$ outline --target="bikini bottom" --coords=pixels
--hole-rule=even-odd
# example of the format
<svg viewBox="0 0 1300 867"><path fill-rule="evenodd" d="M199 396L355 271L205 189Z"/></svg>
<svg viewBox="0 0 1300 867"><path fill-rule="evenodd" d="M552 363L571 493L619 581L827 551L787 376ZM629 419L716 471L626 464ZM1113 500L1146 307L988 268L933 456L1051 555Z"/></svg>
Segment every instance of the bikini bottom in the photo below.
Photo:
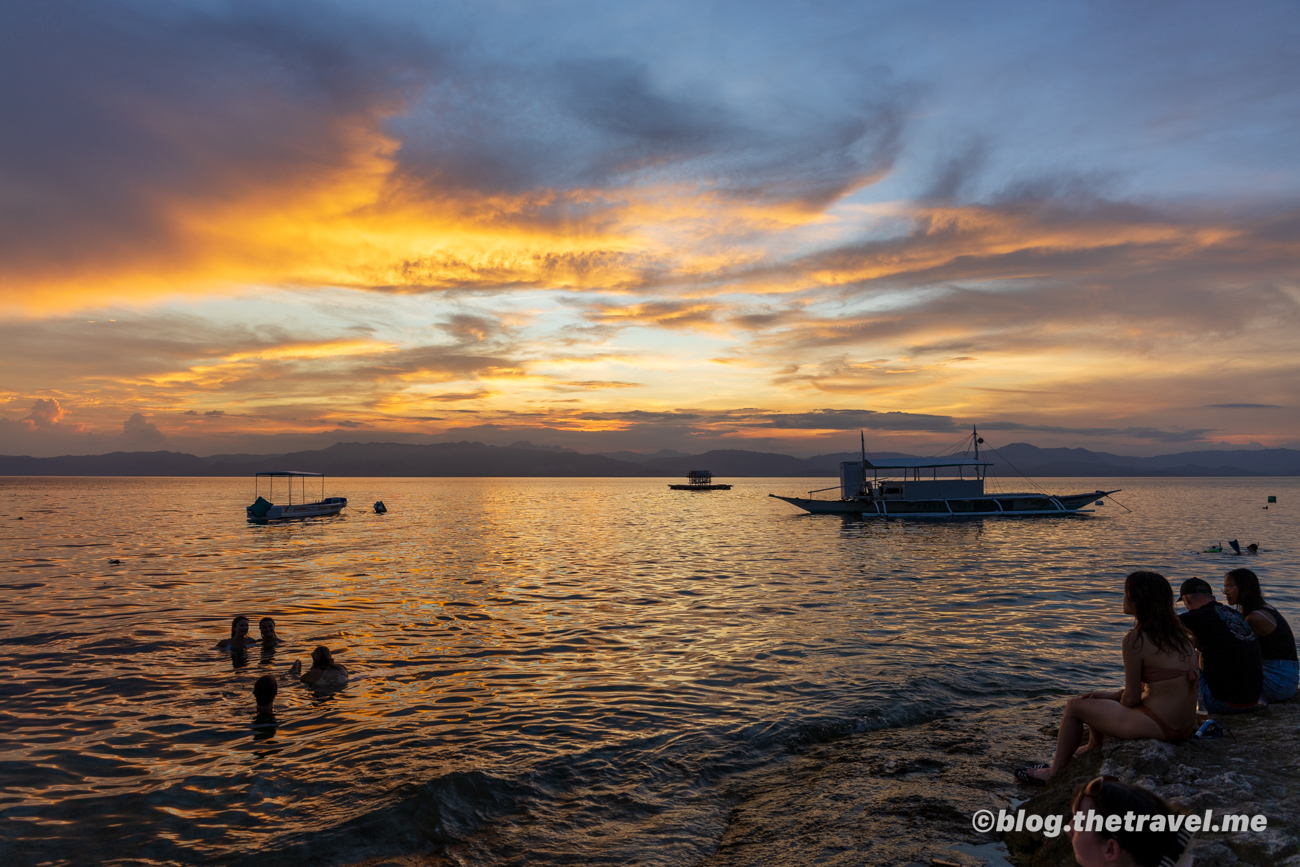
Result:
<svg viewBox="0 0 1300 867"><path fill-rule="evenodd" d="M1162 733L1161 739L1167 742L1177 742L1189 739L1196 730L1196 724L1194 723L1180 729L1173 729L1157 714L1144 704L1140 704L1136 707L1158 725Z"/></svg>

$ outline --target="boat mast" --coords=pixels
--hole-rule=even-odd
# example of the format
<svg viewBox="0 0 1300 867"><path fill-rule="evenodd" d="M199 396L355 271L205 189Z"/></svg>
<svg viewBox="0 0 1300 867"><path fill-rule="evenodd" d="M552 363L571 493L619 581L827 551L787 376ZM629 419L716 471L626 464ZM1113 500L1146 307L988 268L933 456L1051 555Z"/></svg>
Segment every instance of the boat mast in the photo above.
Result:
<svg viewBox="0 0 1300 867"><path fill-rule="evenodd" d="M865 472L867 465L865 446L865 440L864 433L860 428L860 435L861 457L862 462L861 479L859 489L860 495L866 487Z"/></svg>

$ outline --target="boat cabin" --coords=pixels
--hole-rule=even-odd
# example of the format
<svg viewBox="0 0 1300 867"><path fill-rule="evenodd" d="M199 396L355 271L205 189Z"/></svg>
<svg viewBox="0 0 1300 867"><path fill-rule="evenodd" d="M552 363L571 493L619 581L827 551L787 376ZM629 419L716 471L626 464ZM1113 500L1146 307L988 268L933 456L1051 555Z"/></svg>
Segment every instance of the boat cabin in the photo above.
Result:
<svg viewBox="0 0 1300 867"><path fill-rule="evenodd" d="M842 500L856 498L917 500L970 498L983 496L986 469L991 463L976 458L953 457L949 458L916 458L842 462L840 466ZM871 479L867 480L867 470L871 470Z"/></svg>

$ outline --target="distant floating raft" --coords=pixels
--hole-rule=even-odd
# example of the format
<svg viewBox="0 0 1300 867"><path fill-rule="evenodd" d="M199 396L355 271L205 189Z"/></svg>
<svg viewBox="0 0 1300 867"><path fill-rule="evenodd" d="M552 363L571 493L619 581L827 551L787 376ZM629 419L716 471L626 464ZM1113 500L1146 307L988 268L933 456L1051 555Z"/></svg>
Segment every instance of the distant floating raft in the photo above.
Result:
<svg viewBox="0 0 1300 867"><path fill-rule="evenodd" d="M692 470L687 473L688 484L669 485L671 490L705 491L720 490L730 490L732 486L728 484L713 484L711 471L703 470Z"/></svg>

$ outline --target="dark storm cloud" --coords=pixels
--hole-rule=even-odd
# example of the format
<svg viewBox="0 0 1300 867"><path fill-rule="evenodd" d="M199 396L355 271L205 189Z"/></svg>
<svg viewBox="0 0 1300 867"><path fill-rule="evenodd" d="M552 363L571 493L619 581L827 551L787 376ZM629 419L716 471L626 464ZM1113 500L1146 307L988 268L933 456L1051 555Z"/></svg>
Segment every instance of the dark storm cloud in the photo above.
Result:
<svg viewBox="0 0 1300 867"><path fill-rule="evenodd" d="M405 87L439 66L439 51L379 22L360 18L329 4L288 2L271 5L239 2L153 4L126 0L58 3L9 3L0 5L0 110L7 131L0 141L0 257L39 264L53 256L102 258L117 255L119 247L144 243L160 249L176 241L169 211L181 202L226 202L249 190L335 168L351 159L355 129L398 107Z"/></svg>
<svg viewBox="0 0 1300 867"><path fill-rule="evenodd" d="M373 360L360 361L349 369L349 375L379 381L397 378L422 377L432 381L441 381L472 378L490 373L495 376L523 375L524 371L517 360L502 356L467 354L455 347L423 346L386 353Z"/></svg>
<svg viewBox="0 0 1300 867"><path fill-rule="evenodd" d="M481 375L522 376L522 363L494 346L491 352L465 350L479 345L472 334L492 329L494 319L464 315L451 317L452 329L467 338L462 342L405 347L355 340L350 329L319 329L316 342L309 342L279 326L220 325L189 315L132 316L110 323L67 319L0 324L0 343L9 349L0 361L0 374L9 387L32 393L49 377L72 381L99 405L146 403L156 406L182 405L204 395L220 394L223 401L256 400L261 405L297 400L321 406L317 412L342 403L329 395L346 394L349 401L375 399L406 382L444 382L475 379ZM204 419L222 419L223 410L205 411Z"/></svg>
<svg viewBox="0 0 1300 867"><path fill-rule="evenodd" d="M1270 404L1242 403L1225 403L1221 404L1208 404L1206 408L1224 409L1280 409L1285 408L1280 405Z"/></svg>
<svg viewBox="0 0 1300 867"><path fill-rule="evenodd" d="M774 97L738 103L711 92L707 84L673 88L660 84L648 63L626 58L592 58L556 61L535 58L531 67L484 58L472 75L441 80L429 87L409 114L388 123L402 141L395 188L435 199L457 190L514 195L538 191L616 187L648 179L685 181L734 195L823 205L845 192L888 171L898 153L906 116L916 99L914 90L882 76L858 82L864 96L844 101L807 100L794 105ZM564 200L537 206L532 214L554 220L590 218L591 205Z"/></svg>
<svg viewBox="0 0 1300 867"><path fill-rule="evenodd" d="M980 428L986 430L1050 433L1092 437L1119 437L1161 443L1204 442L1206 435L1213 432L1212 428L1178 430L1170 430L1148 427L1104 428L1022 424L1010 422L990 422L980 424Z"/></svg>
<svg viewBox="0 0 1300 867"><path fill-rule="evenodd" d="M972 187L985 163L987 156L987 146L982 142L976 141L968 144L957 153L945 160L939 165L929 188L923 195L922 199L945 201L954 199Z"/></svg>
<svg viewBox="0 0 1300 867"><path fill-rule="evenodd" d="M1053 198L1036 188L1013 199L958 208L917 208L910 231L894 237L838 246L771 269L756 270L745 276L768 276L799 280L803 274L815 273L846 291L908 288L999 281L1004 285L1027 280L1050 291L1074 284L1126 285L1145 290L1179 291L1182 286L1236 285L1293 274L1297 263L1297 236L1288 234L1300 211L1293 208L1247 212L1208 208L1172 208L1064 194Z"/></svg>
<svg viewBox="0 0 1300 867"><path fill-rule="evenodd" d="M864 410L825 409L802 413L773 413L764 416L762 423L775 427L794 429L813 429L852 430L862 428L877 430L922 431L942 432L959 430L960 426L950 417L893 411L883 412Z"/></svg>
<svg viewBox="0 0 1300 867"><path fill-rule="evenodd" d="M1143 205L1066 197L1041 201L1023 197L1004 204L921 210L914 229L901 237L844 246L808 257L774 273L806 286L803 274L816 274L823 285L805 288L805 297L835 298L849 310L839 315L815 314L807 306L776 321L753 341L753 347L825 351L829 347L888 346L912 356L971 355L1000 350L1034 351L1088 342L1139 351L1243 335L1251 330L1300 325L1300 308L1288 287L1298 272L1300 242L1280 228L1292 225L1298 212L1287 209L1249 213L1188 208L1180 212ZM854 302L884 292L894 293L884 309L855 312Z"/></svg>
<svg viewBox="0 0 1300 867"><path fill-rule="evenodd" d="M689 329L705 327L714 324L721 305L710 302L649 299L641 303L622 305L595 302L584 306L583 314L590 320L604 324L650 326L672 329Z"/></svg>
<svg viewBox="0 0 1300 867"><path fill-rule="evenodd" d="M930 433L943 434L969 432L970 422L948 416L890 411L824 409L801 413L788 413L762 408L738 408L709 411L679 410L657 411L564 411L563 417L571 421L617 423L629 432L661 430L704 436L762 432L774 429L847 431L866 430L889 433ZM1101 438L1122 437L1153 443L1200 442L1211 429L1169 429L1150 427L1107 428L1103 427L1037 425L995 421L979 423L981 431L1037 432ZM492 413L495 428L503 431L520 430L521 426L553 424L557 414L538 411L499 411Z"/></svg>
<svg viewBox="0 0 1300 867"><path fill-rule="evenodd" d="M95 380L103 378L131 379L175 372L177 366L236 354L261 352L293 342L296 337L277 324L253 327L215 323L197 316L174 314L129 317L117 322L98 320L93 322L69 318L0 322L0 342L7 350L0 360L0 369L9 383L18 384L30 379Z"/></svg>
<svg viewBox="0 0 1300 867"><path fill-rule="evenodd" d="M460 344L481 343L507 335L507 330L498 319L482 315L459 313L451 316L437 326Z"/></svg>
<svg viewBox="0 0 1300 867"><path fill-rule="evenodd" d="M137 412L132 414L123 424L123 439L132 445L142 448L157 447L165 441L166 437L155 424L147 420L143 414Z"/></svg>

